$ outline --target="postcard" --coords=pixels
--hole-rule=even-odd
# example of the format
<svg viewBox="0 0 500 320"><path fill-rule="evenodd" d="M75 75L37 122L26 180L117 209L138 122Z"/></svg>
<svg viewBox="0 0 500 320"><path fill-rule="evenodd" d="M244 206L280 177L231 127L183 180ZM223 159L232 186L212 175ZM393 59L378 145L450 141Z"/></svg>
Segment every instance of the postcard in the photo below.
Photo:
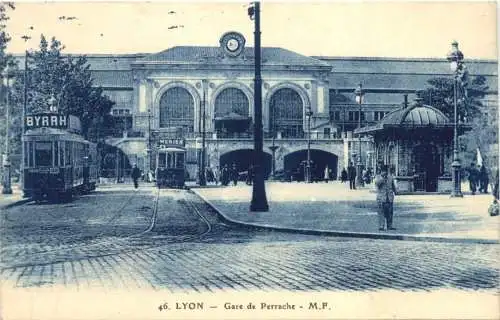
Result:
<svg viewBox="0 0 500 320"><path fill-rule="evenodd" d="M263 2L4 2L0 4L1 148L0 243L1 319L499 319L498 88L497 10L495 2L383 2L379 1Z"/></svg>

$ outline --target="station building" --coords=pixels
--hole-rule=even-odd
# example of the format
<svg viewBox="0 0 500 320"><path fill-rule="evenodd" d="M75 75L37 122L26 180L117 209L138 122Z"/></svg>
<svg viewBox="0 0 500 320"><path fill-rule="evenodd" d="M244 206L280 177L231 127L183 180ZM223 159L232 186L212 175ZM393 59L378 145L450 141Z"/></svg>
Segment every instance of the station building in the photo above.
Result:
<svg viewBox="0 0 500 320"><path fill-rule="evenodd" d="M214 46L176 46L157 53L116 55L87 55L94 80L115 103L112 114L123 121L123 129L119 136L109 137L106 142L122 150L127 159L122 159L122 167L134 162L147 171L155 163L149 159L154 156L154 137L181 128L188 152L186 160L190 178L196 177L199 159L199 138L204 130L206 139L206 165L214 167L235 163L240 171L247 170L253 149L254 67L254 48L245 46L245 37L237 32L226 32ZM327 165L334 177L338 177L343 167L359 156L366 167L374 167L376 162L372 140L368 136L361 138L361 156L359 152L358 138L353 132L361 122L362 127L374 125L390 112L401 107L405 102L405 94L410 103L414 100L416 92L425 88L429 79L439 76L452 77L447 59L433 59L306 56L283 48L262 47L262 93L264 144L266 155L265 173L270 174L274 162L276 171L300 175L301 164L306 159L308 136L311 141L311 157L319 176ZM486 112L497 113L497 60L465 60L471 75L485 75L490 90L484 102ZM355 100L354 91L360 82L364 88L364 99L360 106Z"/></svg>

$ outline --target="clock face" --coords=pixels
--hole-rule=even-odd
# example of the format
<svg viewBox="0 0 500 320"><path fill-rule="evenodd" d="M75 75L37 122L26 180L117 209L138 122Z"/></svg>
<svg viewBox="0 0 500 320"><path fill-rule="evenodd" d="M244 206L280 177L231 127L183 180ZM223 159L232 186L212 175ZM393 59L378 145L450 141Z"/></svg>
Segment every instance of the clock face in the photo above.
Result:
<svg viewBox="0 0 500 320"><path fill-rule="evenodd" d="M239 47L240 46L238 40L233 38L228 40L226 45L228 50L232 51L232 52L236 51Z"/></svg>
<svg viewBox="0 0 500 320"><path fill-rule="evenodd" d="M220 42L221 47L227 55L231 57L235 57L239 56L242 52L244 48L245 44L245 39L242 34L237 32L232 31L226 33L221 37Z"/></svg>

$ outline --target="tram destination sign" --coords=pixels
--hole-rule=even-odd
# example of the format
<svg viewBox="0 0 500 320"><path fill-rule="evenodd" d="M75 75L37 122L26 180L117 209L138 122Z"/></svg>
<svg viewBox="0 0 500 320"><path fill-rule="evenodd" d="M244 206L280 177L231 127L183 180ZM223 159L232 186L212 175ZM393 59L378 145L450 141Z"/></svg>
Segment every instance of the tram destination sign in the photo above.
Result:
<svg viewBox="0 0 500 320"><path fill-rule="evenodd" d="M158 148L175 147L184 147L185 145L185 140L182 138L159 138L157 144Z"/></svg>
<svg viewBox="0 0 500 320"><path fill-rule="evenodd" d="M81 132L81 127L80 122L78 118L72 115L57 114L49 113L42 113L38 114L26 115L24 123L26 130L40 128L52 128L63 129L76 132Z"/></svg>

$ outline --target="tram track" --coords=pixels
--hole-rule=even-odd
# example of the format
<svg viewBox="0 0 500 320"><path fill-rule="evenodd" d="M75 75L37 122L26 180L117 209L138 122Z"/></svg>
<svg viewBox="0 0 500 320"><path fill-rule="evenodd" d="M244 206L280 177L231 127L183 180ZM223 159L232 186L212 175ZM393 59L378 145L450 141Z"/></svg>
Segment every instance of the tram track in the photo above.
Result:
<svg viewBox="0 0 500 320"><path fill-rule="evenodd" d="M147 228L138 232L126 236L103 239L94 238L93 243L77 244L67 247L48 250L31 253L27 256L20 255L16 257L16 261L28 261L25 263L19 263L3 267L0 270L2 275L9 270L16 269L24 269L37 266L42 266L88 259L93 259L129 253L135 251L152 249L171 244L187 242L199 240L211 233L213 229L212 223L204 216L194 201L190 198L196 196L188 191L174 191L182 194L182 198L176 202L186 211L194 215L197 222L196 231L188 234L166 234L159 232L155 228L159 214L167 208L160 208L160 200L161 190L156 190L150 222ZM109 224L115 221L119 218L120 212L131 202L134 197L130 197L107 221Z"/></svg>

